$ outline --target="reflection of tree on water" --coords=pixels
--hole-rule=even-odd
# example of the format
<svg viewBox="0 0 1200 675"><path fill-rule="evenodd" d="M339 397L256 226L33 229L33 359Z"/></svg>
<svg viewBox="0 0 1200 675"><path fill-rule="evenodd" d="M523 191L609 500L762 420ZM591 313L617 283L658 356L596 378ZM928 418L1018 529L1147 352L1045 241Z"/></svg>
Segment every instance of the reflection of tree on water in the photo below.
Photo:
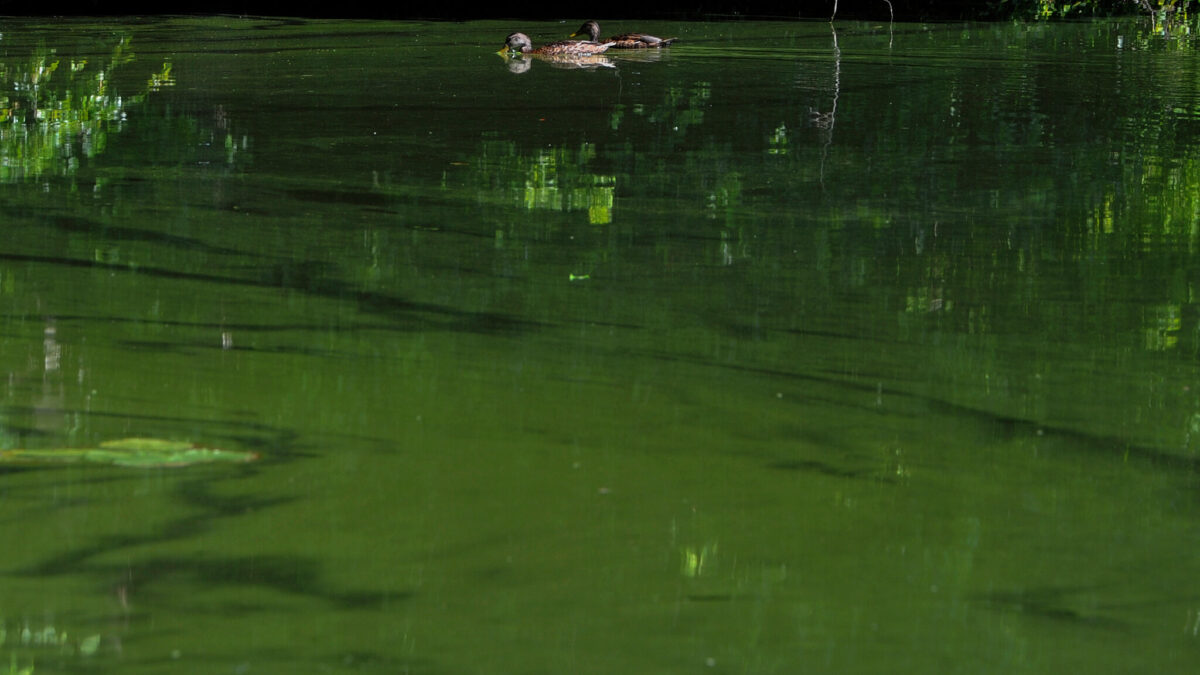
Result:
<svg viewBox="0 0 1200 675"><path fill-rule="evenodd" d="M689 165L684 173L702 187L705 219L722 223L722 230L715 244L714 258L727 264L746 255L738 212L742 203L742 175L722 162L717 148L674 155L671 150L687 142L689 135L704 125L714 86L707 80L667 86L651 100L612 104L607 110L607 132L596 130L592 140L538 147L494 135L485 137L475 159L469 163L473 168L470 184L491 203L544 214L561 211L572 224L583 219L573 213L586 212L588 225L608 225L618 219L617 193L619 184L632 204L625 216L625 227L640 229L638 222L647 202L658 203L657 194L679 188L661 181L670 174L653 168L676 156ZM529 231L564 222L560 217L513 219L513 230ZM653 134L655 143L635 143L630 139L645 139L647 134Z"/></svg>
<svg viewBox="0 0 1200 675"><path fill-rule="evenodd" d="M16 675L27 674L31 675L35 672L33 664L26 668L17 666L26 662L33 663L35 655L44 661L49 658L73 656L78 655L88 657L95 655L100 647L101 635L97 633L80 636L55 627L53 623L24 620L19 622L13 622L9 631L9 622L0 615L0 645L8 654L9 673Z"/></svg>
<svg viewBox="0 0 1200 675"><path fill-rule="evenodd" d="M586 211L590 225L608 224L612 221L618 175L610 171L598 171L592 167L600 152L598 143L585 142L573 147L555 147L526 151L513 141L491 138L483 140L478 159L471 164L477 168L474 182L497 202L529 210ZM702 124L711 94L711 83L699 80L688 87L674 86L667 88L660 104L613 105L609 118L609 128L616 133L635 121L671 130L672 136L682 138L689 129ZM617 163L636 162L637 151L627 144L608 145L603 158ZM724 209L725 194L718 190L710 195L708 206L712 214Z"/></svg>
<svg viewBox="0 0 1200 675"><path fill-rule="evenodd" d="M679 86L670 86L665 90L662 103L654 105L639 104L627 105L619 103L614 105L610 120L610 126L613 131L617 131L631 118L638 119L660 128L670 129L672 133L681 137L692 127L701 125L705 117L705 110L711 105L712 85L710 81L694 81L689 87Z"/></svg>
<svg viewBox="0 0 1200 675"><path fill-rule="evenodd" d="M12 182L48 174L69 175L78 169L78 156L91 157L103 152L111 125L120 127L128 111L145 100L149 93L174 84L170 62L164 61L158 71L151 74L139 92L118 92L113 84L114 72L135 60L128 37L118 40L104 64L96 65L85 59L62 59L52 48L40 48L24 59L0 60L0 81L9 94L0 96L0 180Z"/></svg>
<svg viewBox="0 0 1200 675"><path fill-rule="evenodd" d="M824 182L824 167L828 154L829 147L832 143L833 131L836 121L838 99L840 90L841 54L838 43L836 31L831 23L830 27L833 44L834 67L831 86L832 100L831 107L828 112L821 112L817 110L811 110L812 120L815 126L824 132L825 138L822 148L821 163L821 181Z"/></svg>
<svg viewBox="0 0 1200 675"><path fill-rule="evenodd" d="M554 148L524 155L512 141L490 140L484 142L479 163L480 179L484 184L490 184L491 189L501 202L529 210L586 211L590 224L606 224L611 222L616 180L616 176L589 172L588 163L596 157L596 145L584 142L578 149Z"/></svg>

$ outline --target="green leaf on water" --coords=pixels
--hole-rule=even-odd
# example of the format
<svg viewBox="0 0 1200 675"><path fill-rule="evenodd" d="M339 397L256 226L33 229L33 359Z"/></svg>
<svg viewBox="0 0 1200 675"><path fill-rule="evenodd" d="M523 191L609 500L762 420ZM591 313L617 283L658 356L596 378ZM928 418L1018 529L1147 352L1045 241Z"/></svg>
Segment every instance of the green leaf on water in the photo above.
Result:
<svg viewBox="0 0 1200 675"><path fill-rule="evenodd" d="M157 453L169 453L186 451L195 447L192 443L184 441L177 441L153 438L145 438L135 437L101 442L98 447L106 449L134 452Z"/></svg>
<svg viewBox="0 0 1200 675"><path fill-rule="evenodd" d="M80 462L144 468L177 467L208 463L242 463L256 460L259 456L255 452L233 451L201 446L189 442L137 437L102 442L98 446L86 448L26 449L0 450L0 464L32 465L70 463Z"/></svg>

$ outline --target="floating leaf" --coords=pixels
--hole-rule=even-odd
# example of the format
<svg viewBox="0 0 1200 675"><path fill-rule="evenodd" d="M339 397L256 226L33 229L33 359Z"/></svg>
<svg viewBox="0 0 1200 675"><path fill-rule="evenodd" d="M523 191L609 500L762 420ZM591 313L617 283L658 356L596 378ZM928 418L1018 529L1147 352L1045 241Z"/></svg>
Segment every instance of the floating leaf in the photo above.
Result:
<svg viewBox="0 0 1200 675"><path fill-rule="evenodd" d="M85 448L0 450L0 464L32 465L81 462L143 468L178 467L208 463L242 463L256 460L260 456L255 452L233 451L206 447L187 442L152 438L127 438L100 443L97 447Z"/></svg>

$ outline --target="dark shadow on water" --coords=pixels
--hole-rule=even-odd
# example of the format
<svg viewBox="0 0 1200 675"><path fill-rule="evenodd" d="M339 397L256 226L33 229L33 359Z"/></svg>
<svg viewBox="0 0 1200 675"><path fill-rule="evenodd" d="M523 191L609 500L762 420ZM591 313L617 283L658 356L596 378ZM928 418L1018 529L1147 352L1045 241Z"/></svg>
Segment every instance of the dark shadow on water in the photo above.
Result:
<svg viewBox="0 0 1200 675"><path fill-rule="evenodd" d="M342 609L357 610L372 610L384 608L389 604L409 600L414 594L410 591L381 590L375 591L344 591L333 589L325 583L320 564L309 558L291 555L257 555L240 557L206 557L201 560L189 557L164 556L137 561L129 565L105 565L89 566L87 571L102 576L109 575L124 579L129 593L135 596L153 594L156 587L181 583L192 584L202 591L214 591L230 587L258 587L289 595L321 599ZM260 609L254 604L242 603L243 613Z"/></svg>
<svg viewBox="0 0 1200 675"><path fill-rule="evenodd" d="M307 347L297 347L282 345L259 347L240 345L223 346L212 341L182 341L178 342L158 341L140 341L128 340L115 343L123 347L141 351L161 353L180 353L213 350L235 352L249 352L263 354L282 354L308 356L322 358L356 358L357 354Z"/></svg>
<svg viewBox="0 0 1200 675"><path fill-rule="evenodd" d="M248 251L212 245L200 239L166 234L146 229L115 226L100 222L77 217L59 217L43 217L38 220L62 232L89 233L119 242L132 242L137 241L165 246L186 251L261 258L261 254Z"/></svg>
<svg viewBox="0 0 1200 675"><path fill-rule="evenodd" d="M300 496L266 496L251 492L230 493L216 488L234 478L246 478L304 454L286 443L292 436L258 424L210 423L239 448L259 451L263 458L254 462L235 465L205 465L177 468L147 469L80 465L12 468L19 473L44 472L49 476L71 469L73 486L88 483L127 483L151 472L170 479L161 484L173 487L172 497L188 514L166 519L150 532L134 534L117 533L77 538L78 544L18 570L9 571L7 575L42 578L62 575L92 577L97 583L123 587L123 591L149 595L168 584L191 583L200 591L231 587L255 586L282 593L322 600L343 609L378 609L411 597L411 592L392 589L345 590L328 584L318 559L295 555L220 556L218 551L194 556L156 555L140 558L131 551L153 551L157 546L185 541L211 531L221 520L261 516L279 506L296 501ZM38 486L22 485L21 493L37 501L31 506L44 515L45 510L81 506L55 499L49 506L42 496L52 487L40 482ZM194 433L200 421L182 418L170 420L169 429L187 428ZM167 419L146 415L139 426L159 426ZM6 406L4 413L20 415L33 410ZM258 610L250 603L237 609L242 612ZM111 415L122 420L137 419L127 415ZM0 467L0 475L11 472ZM114 558L125 562L111 563ZM152 420L156 425L143 424Z"/></svg>
<svg viewBox="0 0 1200 675"><path fill-rule="evenodd" d="M973 596L972 601L981 606L994 611L1017 613L1030 618L1044 620L1085 629L1097 629L1109 631L1131 632L1133 627L1129 622L1107 616L1113 612L1134 605L1097 604L1089 600L1088 596L1097 595L1109 590L1097 587L1048 587L986 593ZM1170 599L1172 603L1184 601L1184 597ZM1159 604L1146 602L1141 604Z"/></svg>
<svg viewBox="0 0 1200 675"><path fill-rule="evenodd" d="M205 441L214 443L223 439L234 439L242 448L268 452L272 454L282 452L283 456L290 456L281 450L288 447L296 440L296 433L265 424L249 421L206 420L183 416L143 415L123 413L111 413L64 407L60 408L5 405L0 407L0 412L19 420L22 416L49 413L126 421L136 421L143 431L141 435L171 436L171 433L158 433L156 429L178 432L179 428L186 428L192 435L198 431L204 434ZM6 422L6 429L14 431L19 439L51 436L44 432L13 422Z"/></svg>
<svg viewBox="0 0 1200 675"><path fill-rule="evenodd" d="M258 278L252 279L182 271L147 266L131 267L127 265L72 258L2 253L0 259L15 262L47 264L75 268L96 269L116 273L135 274L158 278L259 288L268 288L297 291L310 296L344 302L351 301L356 303L360 311L385 317L391 320L412 321L415 315L421 320L429 322L432 329L474 333L518 335L532 330L547 327L547 323L491 312L477 312L431 303L413 301L394 295L364 290L336 279L314 275L314 270L326 264L301 261L260 268Z"/></svg>
<svg viewBox="0 0 1200 675"><path fill-rule="evenodd" d="M856 479L869 479L876 482L897 483L896 479L881 475L877 469L854 469L841 467L822 461L807 459L798 459L794 460L782 460L769 463L767 467L775 470L818 474L837 478Z"/></svg>
<svg viewBox="0 0 1200 675"><path fill-rule="evenodd" d="M176 495L180 501L197 509L198 513L169 520L151 534L98 536L81 545L10 573L14 576L43 577L64 575L93 577L97 582L122 586L128 593L145 596L153 594L165 584L193 583L199 591L214 591L223 587L255 586L286 594L323 600L343 609L377 609L412 597L412 592L389 589L345 590L334 588L326 582L320 561L296 555L221 556L212 553L186 557L165 555L131 560L121 563L93 562L98 558L111 558L114 553L189 539L208 531L221 519L258 515L267 510L294 501L298 497L261 497L249 494L215 495L210 488L216 481L207 475L179 482ZM255 605L244 605L239 611L256 611ZM228 471L214 471L210 476L228 475Z"/></svg>
<svg viewBox="0 0 1200 675"><path fill-rule="evenodd" d="M871 394L881 394L889 398L913 401L933 412L963 419L972 419L994 431L997 438L1062 439L1066 447L1124 457L1125 461L1141 460L1159 469L1167 469L1185 475L1200 474L1200 458L1186 456L1161 449L1134 444L1124 439L1085 432L997 414L925 395L879 388L879 384L852 381L833 372L797 372L741 365L666 352L642 352L647 357L665 361L680 362L705 367L771 377L786 381L831 385L842 390ZM852 408L881 415L911 415L916 413L895 412L871 403L855 404L825 396L792 396L792 400L812 400L835 406ZM875 395L862 399L873 400Z"/></svg>
<svg viewBox="0 0 1200 675"><path fill-rule="evenodd" d="M59 324L73 322L84 323L147 325L166 327L270 333L281 332L327 332L332 329L352 331L371 330L404 332L399 330L393 324L370 322L350 322L339 320L335 326L325 323L265 324L230 322L198 322L167 320L154 320L106 315L80 315L54 314L54 321ZM0 314L1 319L20 320L28 318L26 314ZM12 335L11 337L25 338L24 336Z"/></svg>
<svg viewBox="0 0 1200 675"><path fill-rule="evenodd" d="M357 190L326 190L306 189L304 190L285 190L284 194L293 200L308 201L327 204L346 204L358 206L379 207L392 203L393 199L388 196L375 191Z"/></svg>
<svg viewBox="0 0 1200 675"><path fill-rule="evenodd" d="M92 565L88 561L95 557L130 548L146 546L188 538L206 532L218 519L245 515L294 501L294 497L259 498L247 496L215 497L207 492L208 481L194 478L180 484L179 493L184 502L201 507L202 512L167 521L154 533L143 535L109 535L94 537L91 541L47 558L36 564L14 573L19 575L40 576L65 574L94 573L108 566Z"/></svg>

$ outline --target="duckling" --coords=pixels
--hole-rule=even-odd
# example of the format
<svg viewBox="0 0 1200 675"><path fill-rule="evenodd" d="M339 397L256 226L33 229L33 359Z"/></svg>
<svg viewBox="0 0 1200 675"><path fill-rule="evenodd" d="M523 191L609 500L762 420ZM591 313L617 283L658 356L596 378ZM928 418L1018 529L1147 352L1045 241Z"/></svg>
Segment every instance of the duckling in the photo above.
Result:
<svg viewBox="0 0 1200 675"><path fill-rule="evenodd" d="M660 38L642 33L625 33L606 38L603 42L613 42L613 48L624 49L659 48L667 47L678 38ZM600 29L598 23L590 20L586 22L574 33L570 37L589 35L592 42L599 42Z"/></svg>

